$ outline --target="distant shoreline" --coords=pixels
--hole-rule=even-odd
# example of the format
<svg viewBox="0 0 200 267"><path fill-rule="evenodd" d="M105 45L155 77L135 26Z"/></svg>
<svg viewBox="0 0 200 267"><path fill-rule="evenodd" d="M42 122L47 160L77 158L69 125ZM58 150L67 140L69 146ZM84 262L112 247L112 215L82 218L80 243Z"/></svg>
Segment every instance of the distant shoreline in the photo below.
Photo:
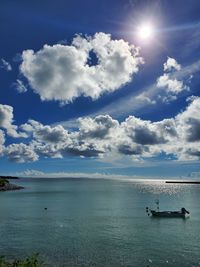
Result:
<svg viewBox="0 0 200 267"><path fill-rule="evenodd" d="M0 179L19 179L19 177L13 176L8 176L0 175Z"/></svg>
<svg viewBox="0 0 200 267"><path fill-rule="evenodd" d="M171 180L173 181L168 180L166 181L165 182L165 183L169 183L182 184L200 184L200 181L179 181Z"/></svg>

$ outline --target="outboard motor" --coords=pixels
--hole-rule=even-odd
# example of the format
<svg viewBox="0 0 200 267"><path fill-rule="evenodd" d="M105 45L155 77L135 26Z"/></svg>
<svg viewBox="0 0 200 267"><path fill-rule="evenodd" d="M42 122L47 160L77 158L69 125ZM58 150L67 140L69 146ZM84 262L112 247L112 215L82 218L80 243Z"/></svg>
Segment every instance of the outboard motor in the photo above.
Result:
<svg viewBox="0 0 200 267"><path fill-rule="evenodd" d="M189 211L188 212L185 208L181 208L181 213L183 214L187 214L185 213L190 214Z"/></svg>

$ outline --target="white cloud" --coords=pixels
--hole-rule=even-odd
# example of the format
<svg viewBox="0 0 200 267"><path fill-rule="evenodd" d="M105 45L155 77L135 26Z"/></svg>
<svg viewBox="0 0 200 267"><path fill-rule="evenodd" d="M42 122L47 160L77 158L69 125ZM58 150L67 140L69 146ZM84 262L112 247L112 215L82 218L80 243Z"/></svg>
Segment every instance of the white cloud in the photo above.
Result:
<svg viewBox="0 0 200 267"><path fill-rule="evenodd" d="M20 144L12 144L6 147L4 152L5 154L9 159L9 160L20 163L26 162L30 162L38 160L38 156L33 150L31 147L22 143L18 143Z"/></svg>
<svg viewBox="0 0 200 267"><path fill-rule="evenodd" d="M83 118L81 118L78 120L80 124L79 133L80 131L80 137L85 139L86 138L91 138L100 139L105 138L109 135L111 130L114 131L119 125L118 121L117 120L113 120L109 115L100 115L94 118L94 119L89 117Z"/></svg>
<svg viewBox="0 0 200 267"><path fill-rule="evenodd" d="M110 114L108 115L115 117L126 116L144 109L145 107L145 110L150 107L154 104L158 104L162 102L167 102L175 100L177 97L176 95L172 95L166 94L167 92L160 87L157 87L156 82L150 85L140 89L138 93L133 90L131 94L125 96L117 100L113 103L107 105L96 112L92 115L106 114ZM200 71L200 60L198 60L193 63L189 65L182 68L178 71L173 74L173 78L175 78L179 81L183 81L190 79L192 75ZM67 122L62 122L63 124L67 124ZM73 123L71 120L71 126Z"/></svg>
<svg viewBox="0 0 200 267"><path fill-rule="evenodd" d="M103 149L104 144L100 143L96 143L93 141L88 142L86 141L81 142L83 143L79 143L75 142L60 149L63 156L74 155L72 156L89 157L95 158L93 157L99 157L105 153L104 147Z"/></svg>
<svg viewBox="0 0 200 267"><path fill-rule="evenodd" d="M138 176L130 175L132 176L125 175L113 174L97 173L99 172L91 173L78 173L72 172L74 173L66 172L56 172L52 173L44 172L38 170L32 169L27 169L27 170L20 172L15 173L14 175L21 177L29 177L34 178L32 177L43 178L74 178L74 179L78 178L82 178L101 179L110 179L119 180L123 179L125 181L137 180L142 179L148 178L143 176ZM155 177L148 177L150 178L154 178L155 180Z"/></svg>
<svg viewBox="0 0 200 267"><path fill-rule="evenodd" d="M38 141L49 143L53 143L66 142L68 138L68 131L63 128L64 127L60 125L53 127L51 127L47 125L44 125L34 120L30 120L25 124L21 125L20 128L29 133L32 132L35 139Z"/></svg>
<svg viewBox="0 0 200 267"><path fill-rule="evenodd" d="M23 62L20 67L20 69L24 76L28 79L29 83L35 92L39 94L42 100L57 100L63 103L70 102L81 95L95 99L99 98L103 93L117 90L122 86L131 81L134 74L138 72L139 65L143 63L142 59L139 55L139 49L122 40L112 40L110 34L101 33L97 33L92 37L83 37L79 35L73 39L72 45L63 45L59 44L51 46L46 45L39 51L34 53L34 50L25 50L22 55ZM97 56L97 64L90 64L89 61L91 51Z"/></svg>
<svg viewBox="0 0 200 267"><path fill-rule="evenodd" d="M0 131L0 157L2 155L4 148L5 139L5 135L3 131L1 129Z"/></svg>
<svg viewBox="0 0 200 267"><path fill-rule="evenodd" d="M11 71L12 69L12 68L11 64L2 58L0 62L0 68L1 68L7 71Z"/></svg>
<svg viewBox="0 0 200 267"><path fill-rule="evenodd" d="M186 109L175 117L170 119L164 119L160 121L154 122L140 119L130 115L126 120L120 123L107 115L103 115L92 118L88 117L79 119L79 128L70 132L58 125L54 126L44 125L34 120L30 120L20 127L30 136L30 143L26 145L22 143L18 144L12 144L3 149L4 153L9 159L17 162L34 161L41 157L60 158L68 157L69 155L83 157L108 157L112 158L124 156L130 157L134 160L143 160L157 156L161 153L179 160L196 160L200 158L200 97L193 97L189 99L191 101ZM4 146L4 134L0 133L2 137L2 146Z"/></svg>
<svg viewBox="0 0 200 267"><path fill-rule="evenodd" d="M171 137L175 135L175 131L172 131L175 125L173 124L173 120L167 119L164 120L159 122L153 122L139 119L133 116L129 116L122 124L123 129L125 132L126 136L128 136L135 143L141 145L154 145L163 144L169 141Z"/></svg>
<svg viewBox="0 0 200 267"><path fill-rule="evenodd" d="M20 126L20 128L24 131L28 133L26 134L32 135L34 141L32 141L31 146L34 151L40 156L56 158L60 158L62 157L61 153L61 149L68 144L71 144L71 139L70 139L68 131L63 128L63 126L59 125L52 127L53 126L44 125L34 120L29 120L28 122Z"/></svg>
<svg viewBox="0 0 200 267"><path fill-rule="evenodd" d="M175 59L168 57L167 61L164 64L164 71L168 73L165 73L157 79L157 85L156 83L157 88L165 89L165 91L166 91L164 95L159 95L159 99L160 99L164 102L170 102L174 100L176 100L178 94L182 93L184 91L189 90L189 87L184 83L185 77L181 79L181 74L179 74L181 70L181 65L177 63L177 61ZM178 77L179 75L179 79L176 78L176 76Z"/></svg>
<svg viewBox="0 0 200 267"><path fill-rule="evenodd" d="M157 87L163 88L167 88L166 89L168 93L172 93L176 95L185 90L188 90L188 87L182 83L184 82L182 81L180 81L175 78L169 78L171 77L167 74L163 74L165 75L159 77L157 81Z"/></svg>
<svg viewBox="0 0 200 267"><path fill-rule="evenodd" d="M32 169L28 169L22 172L18 172L17 171L16 176L25 177L42 177L46 174L43 172L38 170Z"/></svg>
<svg viewBox="0 0 200 267"><path fill-rule="evenodd" d="M63 143L61 144L43 143L35 141L32 141L31 143L31 147L35 152L38 156L42 156L48 158L61 158L63 157L61 153L62 146L64 145Z"/></svg>
<svg viewBox="0 0 200 267"><path fill-rule="evenodd" d="M27 89L23 82L21 80L17 79L15 83L14 82L14 87L15 85L16 89L19 93L23 93L27 92Z"/></svg>
<svg viewBox="0 0 200 267"><path fill-rule="evenodd" d="M150 105L154 105L157 103L155 102L157 101L153 100L144 93L142 93L138 95L134 98L139 102L137 103L140 103L142 105L147 105L145 104Z"/></svg>
<svg viewBox="0 0 200 267"><path fill-rule="evenodd" d="M177 129L181 138L182 139L192 143L200 141L200 98L198 97L194 97L190 99L191 103L184 112L181 113L177 115L176 119L177 125Z"/></svg>
<svg viewBox="0 0 200 267"><path fill-rule="evenodd" d="M4 105L0 104L0 127L6 129L8 135L9 135L15 138L20 137L26 137L26 134L24 133L18 133L17 131L18 127L17 126L13 124L13 107L12 107L8 105Z"/></svg>
<svg viewBox="0 0 200 267"><path fill-rule="evenodd" d="M82 125L79 131L70 133L66 130L60 125L54 126L43 125L38 122L33 120L29 120L26 124L22 125L21 128L32 134L34 140L31 144L34 151L39 155L46 157L60 158L72 154L70 155L89 157L95 157L105 152L104 145L103 147L103 142L99 141L95 142L89 139L94 138L96 133L96 138L98 138L97 129L95 132L94 128L86 131L87 126L85 124L84 128L80 119L79 123Z"/></svg>
<svg viewBox="0 0 200 267"><path fill-rule="evenodd" d="M174 58L168 57L167 61L165 62L163 66L164 66L164 71L168 71L177 70L177 71L181 70L181 65L179 64L178 63Z"/></svg>

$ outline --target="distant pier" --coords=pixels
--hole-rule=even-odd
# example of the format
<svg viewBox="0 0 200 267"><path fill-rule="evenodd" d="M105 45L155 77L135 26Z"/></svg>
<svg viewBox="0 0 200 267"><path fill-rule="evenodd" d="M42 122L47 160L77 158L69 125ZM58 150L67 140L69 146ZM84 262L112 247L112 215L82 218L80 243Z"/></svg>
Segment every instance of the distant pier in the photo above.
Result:
<svg viewBox="0 0 200 267"><path fill-rule="evenodd" d="M200 184L200 181L180 181L172 180L168 180L166 181L165 182L165 183L169 183L180 184Z"/></svg>

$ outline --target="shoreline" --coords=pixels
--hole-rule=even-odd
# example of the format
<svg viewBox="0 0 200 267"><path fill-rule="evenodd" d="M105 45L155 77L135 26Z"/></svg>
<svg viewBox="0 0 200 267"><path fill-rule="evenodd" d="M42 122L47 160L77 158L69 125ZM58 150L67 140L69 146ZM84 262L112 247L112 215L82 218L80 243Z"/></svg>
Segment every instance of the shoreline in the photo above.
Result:
<svg viewBox="0 0 200 267"><path fill-rule="evenodd" d="M19 177L13 176L0 175L0 179L10 179L8 180L15 179L19 179Z"/></svg>
<svg viewBox="0 0 200 267"><path fill-rule="evenodd" d="M3 191L12 191L17 190L24 189L24 187L14 184L10 183L9 180L10 179L18 179L20 178L9 176L0 176L0 192Z"/></svg>
<svg viewBox="0 0 200 267"><path fill-rule="evenodd" d="M0 192L5 191L13 191L17 190L24 189L24 187L13 184L9 184L11 183L7 184L4 186L0 187Z"/></svg>

